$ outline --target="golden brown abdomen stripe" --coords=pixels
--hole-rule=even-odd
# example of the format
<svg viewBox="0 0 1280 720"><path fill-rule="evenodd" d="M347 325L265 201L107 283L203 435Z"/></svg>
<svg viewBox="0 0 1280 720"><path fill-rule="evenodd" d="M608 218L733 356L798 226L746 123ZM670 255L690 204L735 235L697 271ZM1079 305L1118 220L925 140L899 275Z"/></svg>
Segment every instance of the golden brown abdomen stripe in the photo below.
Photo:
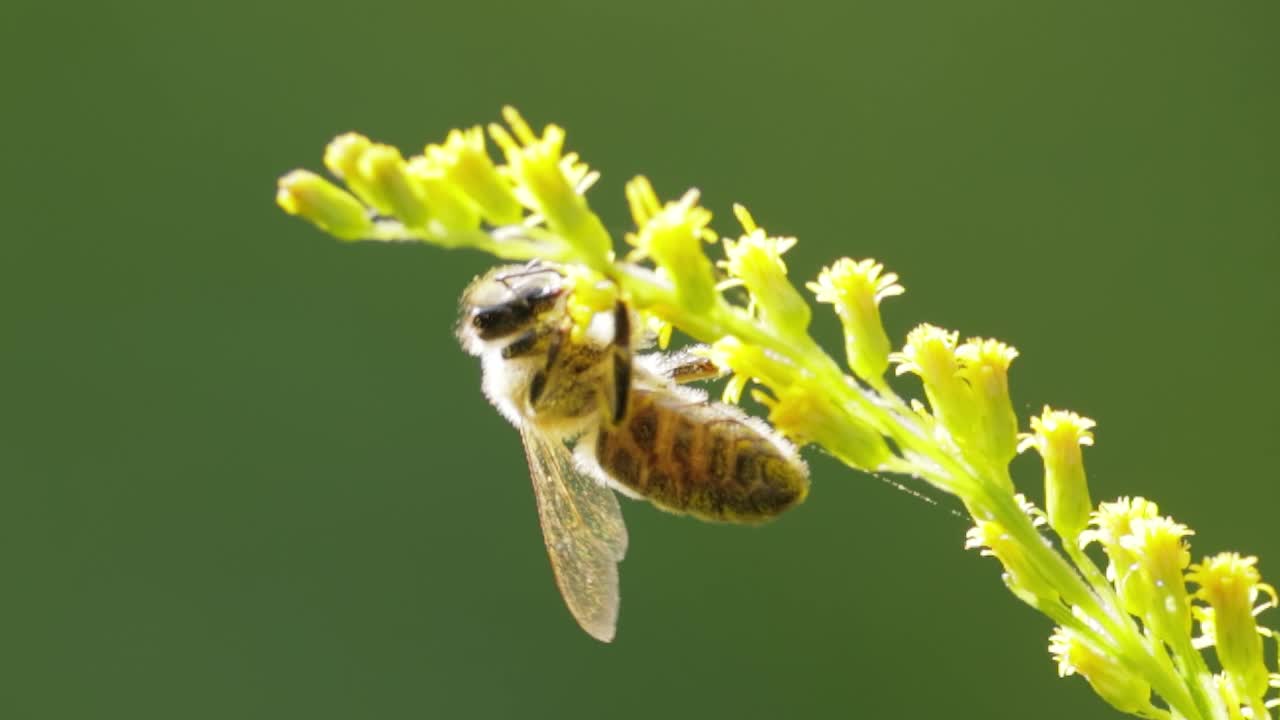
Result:
<svg viewBox="0 0 1280 720"><path fill-rule="evenodd" d="M746 422L746 417L735 408L721 404L693 403L640 389L633 389L627 416L619 425L602 427L595 440L596 461L615 480L664 509L714 521L753 523L768 520L802 500L807 492L808 476L800 462L783 453L771 440Z"/></svg>

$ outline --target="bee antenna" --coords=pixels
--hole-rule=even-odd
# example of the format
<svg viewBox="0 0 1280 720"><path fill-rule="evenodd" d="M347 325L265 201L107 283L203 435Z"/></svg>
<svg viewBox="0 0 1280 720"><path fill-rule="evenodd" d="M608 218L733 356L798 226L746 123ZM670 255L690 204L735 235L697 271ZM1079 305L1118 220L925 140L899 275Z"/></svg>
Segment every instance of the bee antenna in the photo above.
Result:
<svg viewBox="0 0 1280 720"><path fill-rule="evenodd" d="M509 281L545 273L552 273L558 276L563 277L562 273L554 267L545 265L540 259L533 259L520 271L509 273L505 273L494 278L498 282L502 284L508 290L514 292Z"/></svg>

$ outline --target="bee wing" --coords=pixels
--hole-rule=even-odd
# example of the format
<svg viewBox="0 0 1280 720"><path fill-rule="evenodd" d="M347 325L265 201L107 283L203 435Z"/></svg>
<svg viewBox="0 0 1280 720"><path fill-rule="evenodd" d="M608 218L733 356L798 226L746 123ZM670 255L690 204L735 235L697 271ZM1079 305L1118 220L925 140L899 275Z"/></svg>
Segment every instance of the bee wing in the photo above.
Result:
<svg viewBox="0 0 1280 720"><path fill-rule="evenodd" d="M621 511L613 492L578 470L569 451L560 440L545 438L535 431L522 429L521 434L536 496L542 531L558 587L571 613L586 632L600 641L609 642L614 636L619 604L617 565L626 552L627 534Z"/></svg>

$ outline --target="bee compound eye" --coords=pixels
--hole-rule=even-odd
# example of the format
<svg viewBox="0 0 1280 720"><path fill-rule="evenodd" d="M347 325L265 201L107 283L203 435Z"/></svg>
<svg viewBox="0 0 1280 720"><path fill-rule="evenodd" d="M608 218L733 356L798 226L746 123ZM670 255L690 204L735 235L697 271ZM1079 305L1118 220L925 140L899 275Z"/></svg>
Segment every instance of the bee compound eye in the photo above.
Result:
<svg viewBox="0 0 1280 720"><path fill-rule="evenodd" d="M476 309L472 314L471 323L480 338L486 340L500 338L515 332L525 325L531 317L531 310L525 302L504 304Z"/></svg>

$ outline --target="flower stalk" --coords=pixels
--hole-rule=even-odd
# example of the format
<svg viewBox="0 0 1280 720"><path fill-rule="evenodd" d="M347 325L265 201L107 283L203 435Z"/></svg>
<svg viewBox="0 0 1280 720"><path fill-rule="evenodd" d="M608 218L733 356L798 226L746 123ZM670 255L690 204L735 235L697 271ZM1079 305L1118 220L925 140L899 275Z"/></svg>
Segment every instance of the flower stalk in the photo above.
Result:
<svg viewBox="0 0 1280 720"><path fill-rule="evenodd" d="M480 127L454 131L407 160L397 150L352 133L338 137L325 152L325 164L347 189L302 170L281 177L276 200L282 209L343 240L418 241L443 247L477 249L507 260L542 260L560 263L575 289L570 311L577 329L620 296L640 312L665 346L673 327L706 344L712 361L732 373L724 397L736 402L746 389L767 409L770 423L798 444L817 444L854 469L908 475L960 499L974 520L965 545L997 560L1012 594L1056 623L1049 648L1063 676L1081 675L1107 704L1137 717L1186 720L1269 719L1279 676L1267 659L1256 615L1277 605L1276 591L1261 581L1254 558L1227 552L1190 564L1189 528L1160 513L1157 504L1138 497L1092 505L1082 449L1093 444L1094 421L1072 412L1047 408L1021 434L1010 392L1009 371L1018 351L994 338L960 340L958 332L924 324L912 331L895 352L879 317L881 302L904 292L895 275L873 259L838 259L804 287L833 308L843 328L845 369L810 337L811 306L788 276L784 255L796 239L769 235L742 205L733 208L742 232L732 239L718 236L696 190L664 203L643 176L627 183L626 198L636 228L623 239L631 248L624 258L584 196L597 174L565 148L565 131L551 124L538 133L512 108L504 109L505 124L487 128L505 162L493 162ZM1043 461L1044 511L1020 495L1008 467L1017 452L1035 449ZM885 379L889 367L920 379L925 401L904 399ZM1095 544L1108 563L1104 573L1088 553ZM719 241L724 258L713 262L706 249ZM1214 647L1213 663L1201 650Z"/></svg>

